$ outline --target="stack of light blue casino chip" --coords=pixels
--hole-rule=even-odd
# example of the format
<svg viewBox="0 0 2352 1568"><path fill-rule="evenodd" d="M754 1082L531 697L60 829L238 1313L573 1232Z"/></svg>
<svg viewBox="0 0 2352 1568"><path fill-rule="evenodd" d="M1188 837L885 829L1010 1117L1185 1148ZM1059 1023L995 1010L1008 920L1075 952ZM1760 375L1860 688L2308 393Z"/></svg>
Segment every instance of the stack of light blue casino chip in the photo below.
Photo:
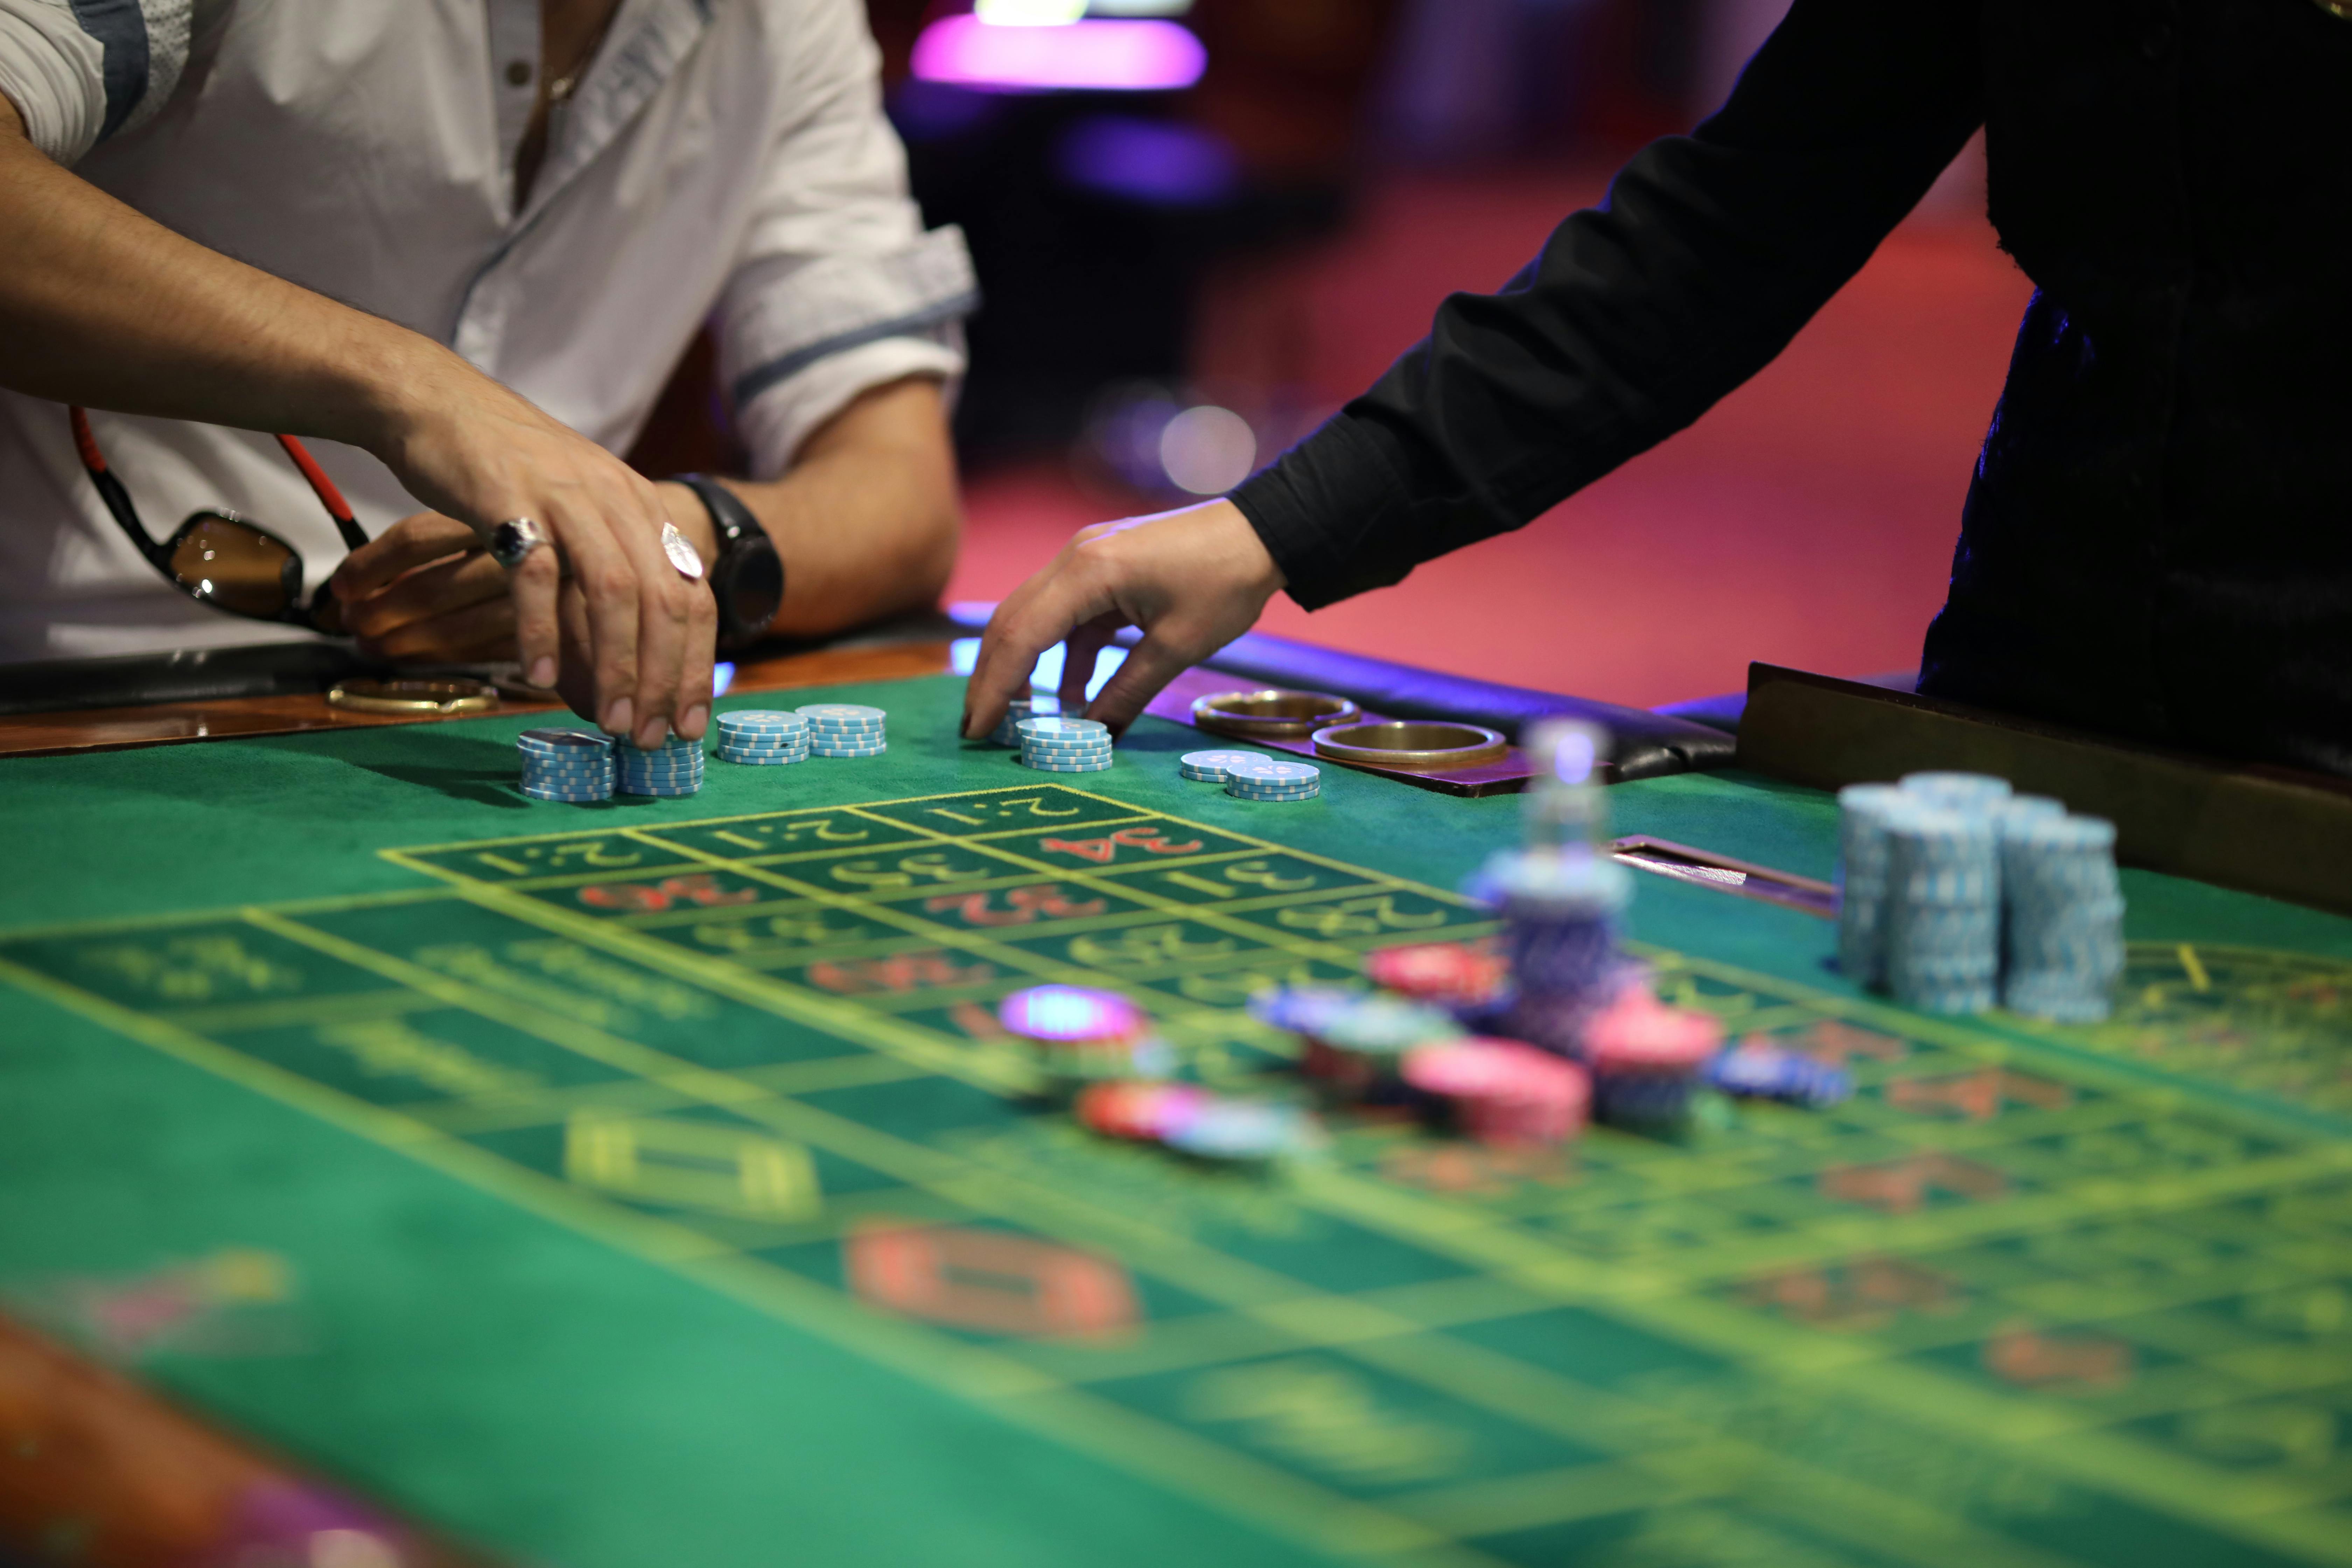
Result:
<svg viewBox="0 0 2352 1568"><path fill-rule="evenodd" d="M1837 872L1840 893L1839 959L1841 971L1859 985L1876 986L1885 982L1885 942L1890 851L1885 821L1887 811L1914 798L1896 786L1880 784L1849 784L1839 791L1841 854Z"/></svg>
<svg viewBox="0 0 2352 1568"><path fill-rule="evenodd" d="M1093 720L1050 717L1025 718L1017 724L1024 764L1043 771L1072 773L1104 771L1113 764L1113 742L1107 725Z"/></svg>
<svg viewBox="0 0 2352 1568"><path fill-rule="evenodd" d="M887 752L887 714L883 709L857 704L836 703L803 706L795 711L808 725L812 755L835 758L879 756Z"/></svg>
<svg viewBox="0 0 2352 1568"><path fill-rule="evenodd" d="M1011 748L1020 746L1020 737L1017 727L1022 721L1035 716L1035 701L1032 696L1024 694L1011 700L1004 716L991 733L990 740L992 744Z"/></svg>
<svg viewBox="0 0 2352 1568"><path fill-rule="evenodd" d="M1251 763L1271 762L1272 758L1264 753L1239 750L1211 750L1184 753L1180 759L1180 773L1186 780L1221 784L1226 784L1231 767Z"/></svg>
<svg viewBox="0 0 2352 1568"><path fill-rule="evenodd" d="M719 757L731 763L752 765L786 765L803 761L811 754L811 732L808 721L795 711L750 710L720 714L716 721Z"/></svg>
<svg viewBox="0 0 2352 1568"><path fill-rule="evenodd" d="M603 734L561 728L542 728L524 731L518 742L522 768L520 788L527 796L537 799L578 803L606 800L614 793L615 773L613 742Z"/></svg>
<svg viewBox="0 0 2352 1568"><path fill-rule="evenodd" d="M1898 1000L1922 1010L1945 1015L1986 1011L1996 1003L2000 975L2001 919L2000 829L1990 812L1947 809L1924 797L1891 807L1883 814L1889 851L1885 957L1886 984Z"/></svg>
<svg viewBox="0 0 2352 1568"><path fill-rule="evenodd" d="M2006 912L2003 1004L2012 1011L2060 1022L2094 1023L2108 1016L2111 992L2124 964L2122 921L2125 908L2114 859L2115 830L2111 823L2094 817L2043 814L2011 815L2000 821L2000 854Z"/></svg>
<svg viewBox="0 0 2352 1568"><path fill-rule="evenodd" d="M672 735L659 748L641 749L623 742L614 745L616 793L647 796L683 796L697 794L703 781L704 757L699 743Z"/></svg>
<svg viewBox="0 0 2352 1568"><path fill-rule="evenodd" d="M1238 798L1255 801L1299 801L1319 795L1319 769L1307 763L1267 761L1227 765L1225 793Z"/></svg>

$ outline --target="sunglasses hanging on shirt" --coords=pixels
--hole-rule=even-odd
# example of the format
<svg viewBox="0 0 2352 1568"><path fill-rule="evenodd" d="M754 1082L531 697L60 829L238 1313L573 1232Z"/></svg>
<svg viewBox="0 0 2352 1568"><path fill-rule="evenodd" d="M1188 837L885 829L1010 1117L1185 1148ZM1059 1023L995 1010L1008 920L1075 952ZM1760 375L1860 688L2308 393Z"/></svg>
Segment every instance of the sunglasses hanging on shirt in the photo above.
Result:
<svg viewBox="0 0 2352 1568"><path fill-rule="evenodd" d="M172 584L192 598L236 616L302 626L330 635L343 635L339 606L325 584L305 603L301 555L276 534L226 509L204 509L192 513L168 540L159 544L142 525L126 488L111 470L96 440L85 410L76 405L69 408L74 440L82 463L110 513L144 556ZM275 437L324 506L348 549L355 550L369 542L339 489L297 437L281 434Z"/></svg>

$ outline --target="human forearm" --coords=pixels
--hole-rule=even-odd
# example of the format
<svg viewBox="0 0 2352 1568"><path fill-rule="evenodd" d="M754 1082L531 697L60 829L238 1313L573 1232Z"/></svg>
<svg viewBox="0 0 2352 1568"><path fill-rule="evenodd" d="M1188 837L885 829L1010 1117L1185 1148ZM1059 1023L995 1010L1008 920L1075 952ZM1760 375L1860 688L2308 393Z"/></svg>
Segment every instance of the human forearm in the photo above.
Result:
<svg viewBox="0 0 2352 1568"><path fill-rule="evenodd" d="M53 163L26 138L15 107L0 97L0 384L57 401L336 439L374 448L396 439L404 406L440 384L473 374L460 360L428 339L298 287L181 237Z"/></svg>
<svg viewBox="0 0 2352 1568"><path fill-rule="evenodd" d="M937 600L954 565L961 529L953 458L939 385L929 378L909 378L864 393L807 439L788 473L771 482L727 481L767 531L786 567L786 595L772 630L793 637L815 637ZM684 487L663 487L671 516L694 519L690 535L708 560L711 545L707 514Z"/></svg>
<svg viewBox="0 0 2352 1568"><path fill-rule="evenodd" d="M1327 427L1233 495L1284 570L1294 596L1309 608L1399 579L1417 563L1523 523L1691 421L1769 362L1863 263L1964 142L1979 117L1980 74L1969 8L1885 6L1871 0L1799 0L1721 112L1693 134L1654 142L1625 168L1604 204L1562 222L1535 260L1499 291L1451 296L1437 311L1431 334Z"/></svg>
<svg viewBox="0 0 2352 1568"><path fill-rule="evenodd" d="M512 593L513 645L537 679L566 679L584 711L649 745L672 728L698 738L709 700L710 595L682 579L660 551L661 506L651 487L612 457L434 342L226 258L172 233L54 163L27 140L13 103L0 118L0 385L62 402L336 439L369 449L423 502L478 533L507 519L533 519L552 547L531 552L499 585ZM584 589L574 637L559 626L558 560Z"/></svg>

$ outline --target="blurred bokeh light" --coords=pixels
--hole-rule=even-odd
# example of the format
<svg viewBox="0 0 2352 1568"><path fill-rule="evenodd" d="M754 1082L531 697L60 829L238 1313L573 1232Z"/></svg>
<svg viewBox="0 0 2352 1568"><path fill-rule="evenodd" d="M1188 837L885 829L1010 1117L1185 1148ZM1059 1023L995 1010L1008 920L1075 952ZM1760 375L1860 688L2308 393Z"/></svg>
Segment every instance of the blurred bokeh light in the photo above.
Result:
<svg viewBox="0 0 2352 1568"><path fill-rule="evenodd" d="M927 27L915 44L911 70L920 79L987 90L1042 90L1165 91L1192 86L1205 68L1206 54L1199 39L1179 23L1157 18L1076 19L1041 25L1002 25L970 14L942 17Z"/></svg>

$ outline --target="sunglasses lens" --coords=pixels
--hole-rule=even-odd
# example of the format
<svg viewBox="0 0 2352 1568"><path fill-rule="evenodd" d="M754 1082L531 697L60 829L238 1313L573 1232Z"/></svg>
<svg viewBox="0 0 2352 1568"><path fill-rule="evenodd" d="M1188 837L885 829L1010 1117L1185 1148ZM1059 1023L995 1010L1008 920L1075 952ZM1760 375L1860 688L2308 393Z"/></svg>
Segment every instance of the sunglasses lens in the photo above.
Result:
<svg viewBox="0 0 2352 1568"><path fill-rule="evenodd" d="M250 525L215 514L197 514L176 536L170 559L173 577L188 593L236 614L276 619L299 598L300 560L287 546Z"/></svg>

